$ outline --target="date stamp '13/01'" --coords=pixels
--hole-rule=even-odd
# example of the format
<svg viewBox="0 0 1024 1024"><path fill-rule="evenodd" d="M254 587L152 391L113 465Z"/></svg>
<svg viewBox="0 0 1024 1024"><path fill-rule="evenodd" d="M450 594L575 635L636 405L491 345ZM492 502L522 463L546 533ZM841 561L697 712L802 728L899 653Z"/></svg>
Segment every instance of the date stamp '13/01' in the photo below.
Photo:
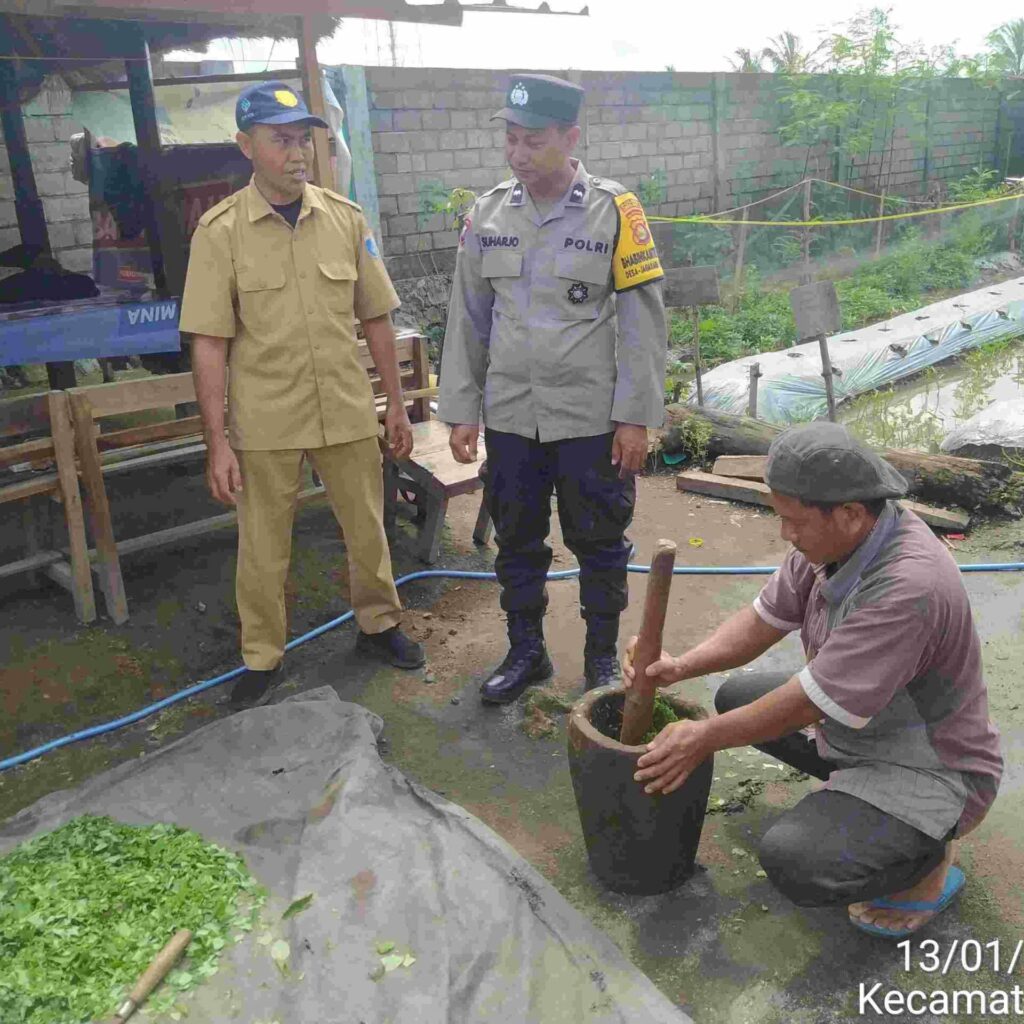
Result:
<svg viewBox="0 0 1024 1024"><path fill-rule="evenodd" d="M858 1012L861 1017L876 1016L884 1018L899 1014L940 1017L992 1015L996 1017L1024 1019L1024 989L1018 984L1001 985L997 982L983 987L943 988L940 983L929 989L917 988L907 991L894 987L885 988L885 982L859 983ZM1019 968L1024 972L1024 938L1013 944L995 940L985 943L973 939L963 940L950 941L947 949L936 940L904 941L897 944L903 971L908 974L913 971L942 978L953 972L960 980L963 974L985 974L990 979L1012 979Z"/></svg>

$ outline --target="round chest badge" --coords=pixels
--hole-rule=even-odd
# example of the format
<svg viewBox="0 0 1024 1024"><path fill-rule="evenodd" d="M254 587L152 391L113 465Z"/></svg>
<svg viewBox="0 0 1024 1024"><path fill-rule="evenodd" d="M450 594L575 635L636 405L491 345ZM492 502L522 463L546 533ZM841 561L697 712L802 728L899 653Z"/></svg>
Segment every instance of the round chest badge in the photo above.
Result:
<svg viewBox="0 0 1024 1024"><path fill-rule="evenodd" d="M287 90L275 90L274 97L278 103L285 107L292 108L298 106L298 100L294 93Z"/></svg>
<svg viewBox="0 0 1024 1024"><path fill-rule="evenodd" d="M587 299L589 294L587 286L581 282L575 282L569 288L567 294L568 299L574 304L581 304Z"/></svg>
<svg viewBox="0 0 1024 1024"><path fill-rule="evenodd" d="M522 82L517 82L510 92L509 99L512 105L522 107L528 103L529 99L529 94L525 86Z"/></svg>

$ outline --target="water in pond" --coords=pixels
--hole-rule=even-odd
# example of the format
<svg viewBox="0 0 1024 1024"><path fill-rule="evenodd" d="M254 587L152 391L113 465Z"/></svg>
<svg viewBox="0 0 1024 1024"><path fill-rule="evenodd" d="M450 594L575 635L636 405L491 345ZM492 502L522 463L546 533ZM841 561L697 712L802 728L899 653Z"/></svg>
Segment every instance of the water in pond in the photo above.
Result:
<svg viewBox="0 0 1024 1024"><path fill-rule="evenodd" d="M973 351L955 362L930 368L907 384L871 393L839 407L839 420L865 440L875 445L938 452L942 439L954 428L994 402L1005 400L1024 400L1024 339L1019 338Z"/></svg>

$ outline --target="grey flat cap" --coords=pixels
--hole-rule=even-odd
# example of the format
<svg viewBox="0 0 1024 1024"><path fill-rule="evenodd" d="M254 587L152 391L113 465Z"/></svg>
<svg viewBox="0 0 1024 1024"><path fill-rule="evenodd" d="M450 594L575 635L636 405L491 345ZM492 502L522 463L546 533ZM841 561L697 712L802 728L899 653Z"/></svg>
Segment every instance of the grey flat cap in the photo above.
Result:
<svg viewBox="0 0 1024 1024"><path fill-rule="evenodd" d="M878 455L857 440L842 425L826 422L814 422L789 429L777 437L770 447L765 472L766 483L773 491L806 501L837 503L901 497L907 493L907 481Z"/></svg>

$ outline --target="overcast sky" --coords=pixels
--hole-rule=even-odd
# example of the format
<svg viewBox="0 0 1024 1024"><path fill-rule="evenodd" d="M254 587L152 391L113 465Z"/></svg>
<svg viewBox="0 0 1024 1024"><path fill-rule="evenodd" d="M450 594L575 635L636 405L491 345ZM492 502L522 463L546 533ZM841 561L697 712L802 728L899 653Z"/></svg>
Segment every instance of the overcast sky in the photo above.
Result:
<svg viewBox="0 0 1024 1024"><path fill-rule="evenodd" d="M462 28L394 24L396 60L399 66L617 70L644 70L713 71L730 69L728 58L737 47L759 49L784 30L793 31L806 45L817 41L822 32L844 22L872 5L842 0L782 0L695 4L681 0L589 0L590 17L562 17L493 13L466 13ZM902 41L919 41L929 48L952 43L962 54L982 51L986 34L998 25L1022 16L1021 4L1012 0L976 0L968 6L935 0L894 0L890 7ZM324 64L390 65L392 61L388 23L346 18L333 39L321 41L317 51ZM296 49L293 43L258 40L215 42L205 56L246 62L236 70L260 70L294 65ZM549 0L554 10L580 10L587 0ZM522 0L522 6L537 7L537 0Z"/></svg>

